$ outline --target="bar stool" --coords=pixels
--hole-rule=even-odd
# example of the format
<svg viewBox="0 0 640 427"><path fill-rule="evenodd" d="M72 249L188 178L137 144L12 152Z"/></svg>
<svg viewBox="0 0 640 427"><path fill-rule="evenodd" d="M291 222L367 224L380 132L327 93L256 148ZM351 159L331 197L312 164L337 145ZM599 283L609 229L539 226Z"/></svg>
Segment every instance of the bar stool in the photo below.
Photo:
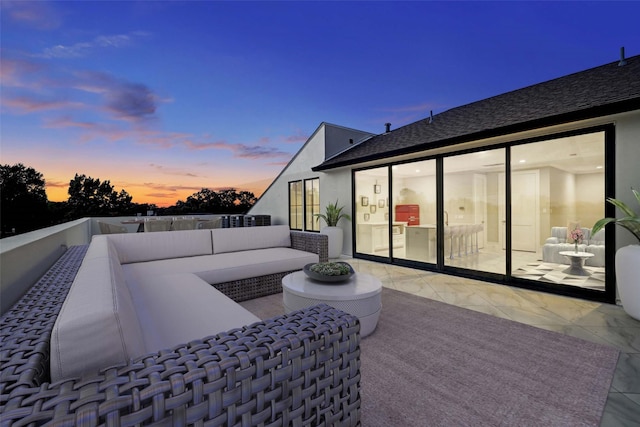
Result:
<svg viewBox="0 0 640 427"><path fill-rule="evenodd" d="M444 239L445 243L449 238L449 246L450 252L449 259L453 259L453 237L452 233L451 226L445 226L444 229Z"/></svg>

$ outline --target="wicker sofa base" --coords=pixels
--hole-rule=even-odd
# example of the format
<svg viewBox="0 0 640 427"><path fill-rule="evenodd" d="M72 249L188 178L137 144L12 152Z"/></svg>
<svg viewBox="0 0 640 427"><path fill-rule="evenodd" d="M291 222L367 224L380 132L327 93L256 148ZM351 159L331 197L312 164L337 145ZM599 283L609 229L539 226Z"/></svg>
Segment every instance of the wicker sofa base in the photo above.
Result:
<svg viewBox="0 0 640 427"><path fill-rule="evenodd" d="M282 292L282 287L281 282L283 277L295 271L288 271L279 273L235 281L211 285L235 301L239 302L264 296Z"/></svg>
<svg viewBox="0 0 640 427"><path fill-rule="evenodd" d="M355 426L360 424L360 325L357 318L328 306L320 305L194 341L136 359L125 365L106 367L92 377L65 380L51 384L49 377L49 344L53 326L86 251L86 246L71 247L46 274L0 319L0 425L153 425L264 426ZM281 291L281 279L287 272L261 278L222 284L233 300L239 301ZM236 289L248 283L250 288L242 293Z"/></svg>
<svg viewBox="0 0 640 427"><path fill-rule="evenodd" d="M235 301L239 302L268 295L282 292L281 280L285 276L296 271L287 271L278 273L234 281L214 284L213 286ZM328 239L326 235L291 231L291 248L318 254L320 263L328 261Z"/></svg>

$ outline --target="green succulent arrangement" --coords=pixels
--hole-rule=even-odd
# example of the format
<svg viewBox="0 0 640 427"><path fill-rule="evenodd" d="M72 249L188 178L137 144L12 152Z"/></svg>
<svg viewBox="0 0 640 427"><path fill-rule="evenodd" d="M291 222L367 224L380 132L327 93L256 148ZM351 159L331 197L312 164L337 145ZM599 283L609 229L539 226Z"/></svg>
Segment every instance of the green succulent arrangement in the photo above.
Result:
<svg viewBox="0 0 640 427"><path fill-rule="evenodd" d="M313 214L316 216L318 221L322 219L326 222L328 227L335 227L340 219L344 218L351 221L351 217L347 214L342 212L344 207L338 208L338 200L336 200L335 204L329 203L326 207L325 214Z"/></svg>
<svg viewBox="0 0 640 427"><path fill-rule="evenodd" d="M329 276L333 276L346 275L352 273L348 265L344 263L340 262L323 262L321 263L317 263L311 266L310 269L313 272L324 275Z"/></svg>
<svg viewBox="0 0 640 427"><path fill-rule="evenodd" d="M609 217L601 219L595 223L592 229L592 235L596 233L603 228L607 224L612 222L628 230L635 236L640 244L640 214L635 212L623 202L619 200L608 197L607 202L611 203L621 210L626 216L618 219ZM640 193L632 188L633 193L640 206Z"/></svg>

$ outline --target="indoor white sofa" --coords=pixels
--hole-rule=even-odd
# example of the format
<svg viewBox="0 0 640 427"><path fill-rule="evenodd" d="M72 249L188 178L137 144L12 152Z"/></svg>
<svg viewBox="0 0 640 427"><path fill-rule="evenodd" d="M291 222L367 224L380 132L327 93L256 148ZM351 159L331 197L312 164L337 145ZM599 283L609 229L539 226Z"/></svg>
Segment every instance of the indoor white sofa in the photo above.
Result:
<svg viewBox="0 0 640 427"><path fill-rule="evenodd" d="M143 355L258 322L258 318L215 287L227 290L239 300L253 298L281 290L280 280L283 275L302 269L305 264L327 260L318 247L294 249L291 241L303 233L290 231L288 225L261 227L100 235L94 236L53 328L51 339L51 381L95 373L99 368L126 363Z"/></svg>
<svg viewBox="0 0 640 427"><path fill-rule="evenodd" d="M551 237L547 238L542 249L544 262L563 264L569 264L570 262L568 258L560 254L561 251L575 251L575 244L567 242L567 233L568 227L552 227L551 233ZM594 253L594 256L586 259L585 265L595 267L604 267L605 263L605 230L603 229L591 237L591 229L587 228L581 228L584 237L582 243L578 244L578 251Z"/></svg>

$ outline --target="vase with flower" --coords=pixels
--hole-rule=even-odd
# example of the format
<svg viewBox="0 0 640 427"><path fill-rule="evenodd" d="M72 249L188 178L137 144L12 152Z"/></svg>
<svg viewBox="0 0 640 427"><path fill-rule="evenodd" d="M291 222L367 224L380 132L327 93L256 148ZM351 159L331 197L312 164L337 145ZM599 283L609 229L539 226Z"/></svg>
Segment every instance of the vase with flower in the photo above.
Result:
<svg viewBox="0 0 640 427"><path fill-rule="evenodd" d="M575 229L570 232L570 239L574 241L575 247L575 252L577 253L579 252L578 247L579 244L582 243L583 239L584 239L584 235L581 229L577 227Z"/></svg>

